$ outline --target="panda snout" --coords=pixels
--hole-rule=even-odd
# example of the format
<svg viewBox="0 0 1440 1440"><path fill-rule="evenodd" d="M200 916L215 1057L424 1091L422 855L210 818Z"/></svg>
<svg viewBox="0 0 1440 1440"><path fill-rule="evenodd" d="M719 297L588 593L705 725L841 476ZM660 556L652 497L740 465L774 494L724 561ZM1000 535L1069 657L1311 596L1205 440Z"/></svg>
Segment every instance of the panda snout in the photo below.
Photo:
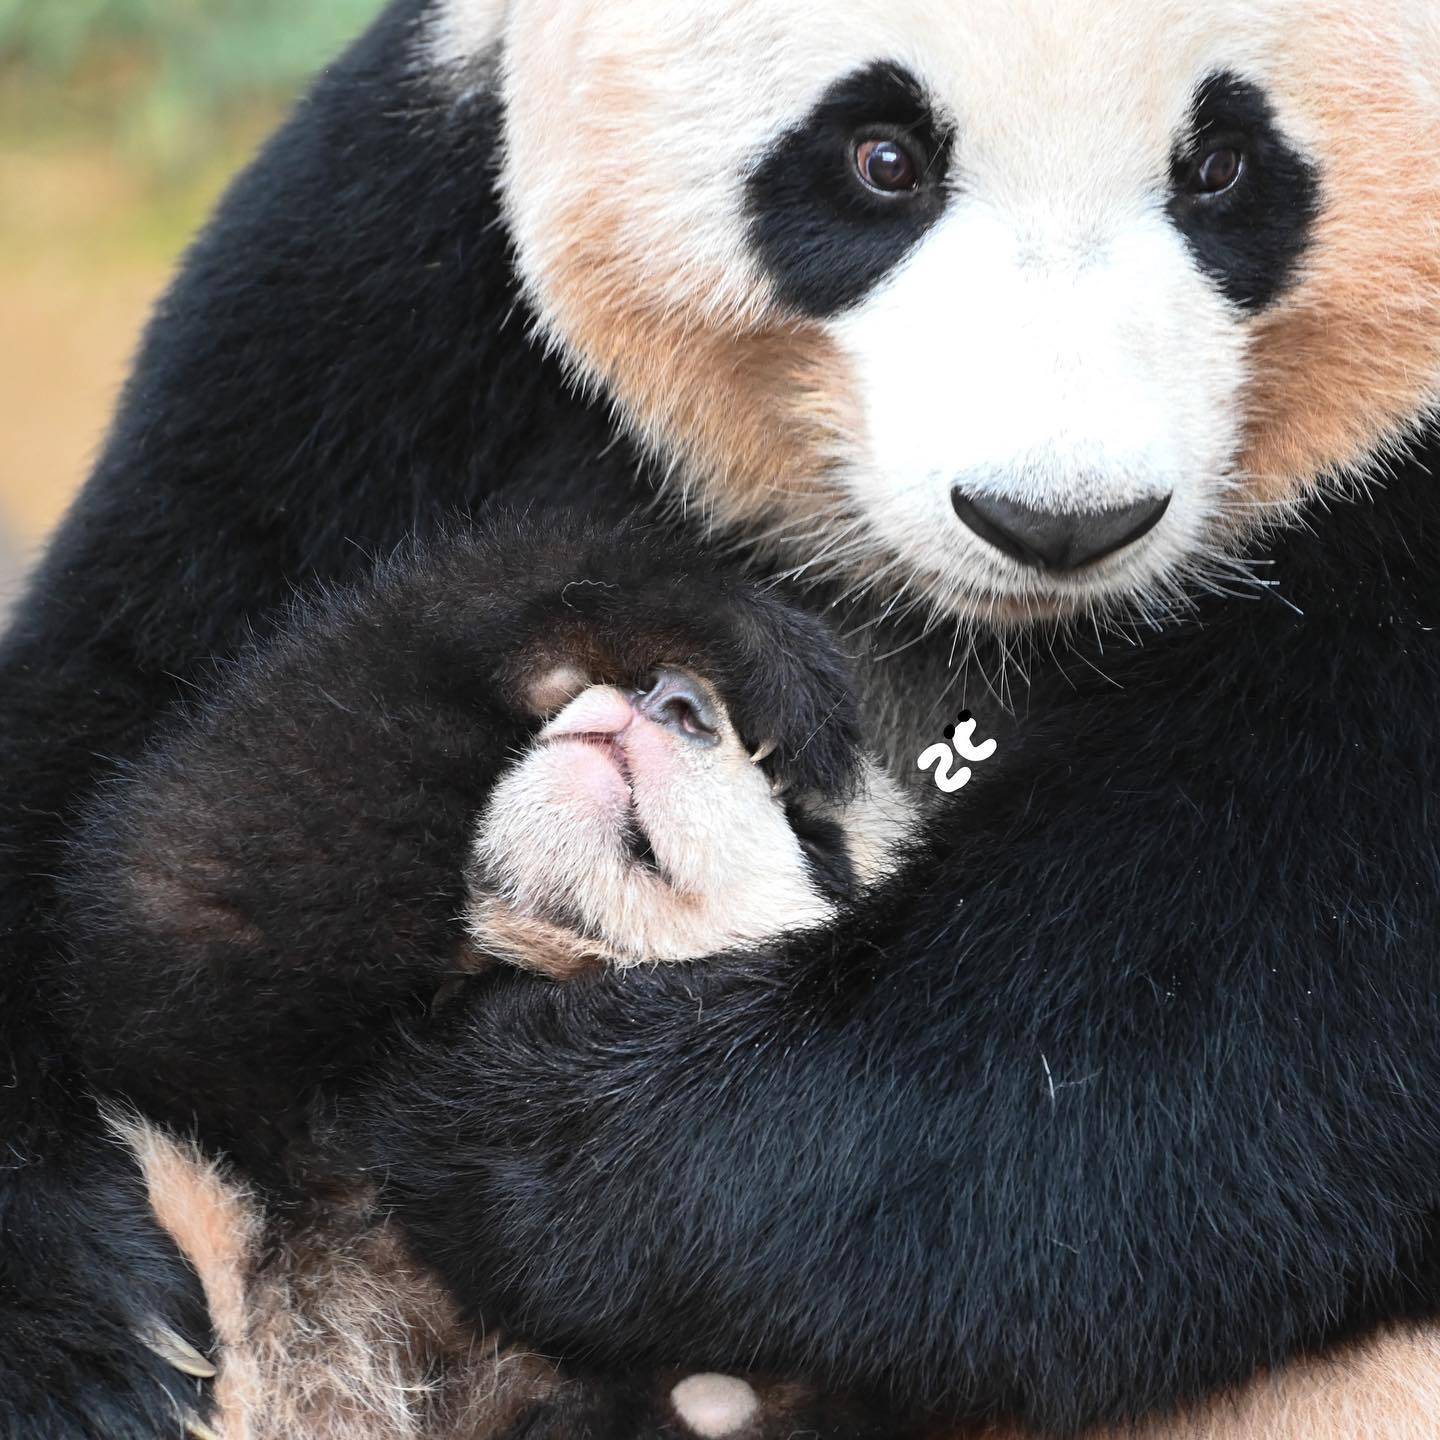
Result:
<svg viewBox="0 0 1440 1440"><path fill-rule="evenodd" d="M716 702L700 682L683 671L666 668L657 672L650 689L636 698L634 707L641 715L675 735L693 744L712 745L719 743L721 722Z"/></svg>
<svg viewBox="0 0 1440 1440"><path fill-rule="evenodd" d="M968 494L958 486L951 491L952 506L962 522L985 542L1022 566L1042 571L1068 571L1092 564L1138 541L1157 524L1169 506L1171 496L1149 497L1119 508L1067 511L1042 510L991 495Z"/></svg>

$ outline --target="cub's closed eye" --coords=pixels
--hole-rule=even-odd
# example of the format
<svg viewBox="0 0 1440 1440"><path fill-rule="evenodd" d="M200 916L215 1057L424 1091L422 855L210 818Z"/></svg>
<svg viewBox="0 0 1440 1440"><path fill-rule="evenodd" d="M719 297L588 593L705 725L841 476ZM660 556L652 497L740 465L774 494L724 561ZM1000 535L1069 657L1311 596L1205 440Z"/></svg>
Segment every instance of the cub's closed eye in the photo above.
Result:
<svg viewBox="0 0 1440 1440"><path fill-rule="evenodd" d="M1213 146L1193 165L1188 181L1188 189L1200 198L1218 196L1232 189L1244 174L1246 166L1244 153L1237 146Z"/></svg>
<svg viewBox="0 0 1440 1440"><path fill-rule="evenodd" d="M921 164L912 150L897 140L879 136L859 139L854 148L854 167L861 180L869 189L882 194L903 194L918 189L921 176Z"/></svg>

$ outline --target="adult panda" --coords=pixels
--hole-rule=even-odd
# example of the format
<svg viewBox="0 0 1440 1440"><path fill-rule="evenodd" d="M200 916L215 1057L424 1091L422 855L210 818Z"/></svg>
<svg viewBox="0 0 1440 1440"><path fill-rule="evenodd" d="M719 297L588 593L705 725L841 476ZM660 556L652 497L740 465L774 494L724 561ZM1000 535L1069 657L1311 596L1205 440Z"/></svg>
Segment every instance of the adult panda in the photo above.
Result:
<svg viewBox="0 0 1440 1440"><path fill-rule="evenodd" d="M1421 558L1437 518L1424 463L1440 362L1438 21L1419 3L1097 4L626 4L400 0L318 86L228 199L160 308L98 469L39 568L0 653L0 761L12 787L0 834L5 1043L15 1074L0 1092L13 1166L1 1176L0 1434L167 1434L185 1382L138 1338L162 1325L205 1344L198 1290L144 1207L139 1174L104 1138L56 1002L51 874L77 798L144 738L180 683L273 622L296 580L347 581L400 538L501 493L624 513L664 495L673 525L738 544L756 568L818 580L817 606L843 596L863 639L872 737L903 768L963 702L980 711L1001 755L941 818L924 893L911 882L827 955L780 956L759 991L723 967L705 968L702 1035L692 991L666 975L493 997L474 1023L507 1027L496 1042L432 1061L438 1079L529 1097L479 1149L504 1161L454 1214L486 1226L499 1296L437 1235L417 1182L455 1193L444 1155L395 1173L418 1240L464 1290L590 1352L754 1359L1058 1426L1161 1406L1407 1311L1426 1314L1433 1154L1435 860L1428 830L1434 595ZM647 1014L644 1076L663 1106L571 1105L568 1047L607 1029L618 1007ZM617 1157L626 1157L627 1220L656 1243L599 1249ZM1380 474L1387 487L1319 508L1322 478ZM1007 713L982 681L1016 684L1015 646L1029 651L1028 684ZM1213 596L1271 576L1282 598ZM789 1183L799 1152L819 1187L800 1198ZM1133 651L1117 637L1147 618L1158 630ZM527 1165L561 1142L542 1186Z"/></svg>

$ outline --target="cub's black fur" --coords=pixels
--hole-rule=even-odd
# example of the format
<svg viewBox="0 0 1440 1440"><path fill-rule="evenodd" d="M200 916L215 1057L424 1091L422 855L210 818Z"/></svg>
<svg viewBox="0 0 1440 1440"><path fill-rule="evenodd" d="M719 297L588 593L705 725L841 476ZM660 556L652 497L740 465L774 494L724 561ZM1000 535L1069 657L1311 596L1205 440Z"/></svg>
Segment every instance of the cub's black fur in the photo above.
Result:
<svg viewBox="0 0 1440 1440"><path fill-rule="evenodd" d="M1440 1204L1440 856L1435 823L1440 693L1440 497L1417 459L1370 499L1335 506L1267 550L1278 592L1248 604L1216 599L1191 622L1136 647L1092 653L1032 694L1032 713L1008 743L1006 781L968 791L938 813L927 855L828 935L797 939L771 953L547 988L504 977L473 1001L466 1036L435 1038L381 1081L370 1127L377 1170L419 1249L477 1314L594 1361L776 1366L977 1415L1009 1412L1060 1433L1199 1395L1388 1317L1440 1313L1436 1214Z"/></svg>
<svg viewBox="0 0 1440 1440"><path fill-rule="evenodd" d="M742 737L778 742L767 764L796 789L837 796L845 791L859 756L853 682L820 622L654 533L549 518L542 526L503 522L383 567L367 584L296 610L292 624L106 789L75 846L66 897L72 1017L88 1073L153 1116L239 1159L250 1174L283 1186L307 1156L310 1109L376 1055L399 1016L425 1013L444 979L467 971L463 922L475 825L495 780L541 723L527 696L530 682L561 664L579 667L597 683L638 686L660 665L685 665L714 683Z"/></svg>

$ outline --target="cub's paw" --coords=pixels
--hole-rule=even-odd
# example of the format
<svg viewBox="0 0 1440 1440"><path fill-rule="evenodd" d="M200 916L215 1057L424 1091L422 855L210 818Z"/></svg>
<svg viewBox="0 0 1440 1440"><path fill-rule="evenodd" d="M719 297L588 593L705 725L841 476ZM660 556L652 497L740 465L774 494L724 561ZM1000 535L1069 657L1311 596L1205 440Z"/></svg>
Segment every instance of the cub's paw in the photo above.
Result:
<svg viewBox="0 0 1440 1440"><path fill-rule="evenodd" d="M503 1440L724 1440L790 1440L799 1435L816 1440L920 1440L921 1432L874 1407L853 1399L823 1396L804 1385L775 1383L718 1374L700 1374L680 1378L668 1374L636 1380L568 1381L524 1417Z"/></svg>

